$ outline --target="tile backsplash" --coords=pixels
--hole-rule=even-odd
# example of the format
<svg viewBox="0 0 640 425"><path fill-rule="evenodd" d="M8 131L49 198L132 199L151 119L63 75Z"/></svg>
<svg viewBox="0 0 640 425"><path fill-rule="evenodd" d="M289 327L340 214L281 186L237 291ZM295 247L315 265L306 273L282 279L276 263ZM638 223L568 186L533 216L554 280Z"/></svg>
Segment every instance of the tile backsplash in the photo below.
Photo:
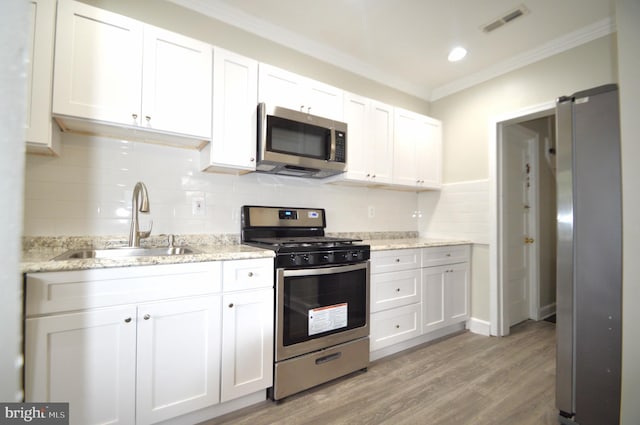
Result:
<svg viewBox="0 0 640 425"><path fill-rule="evenodd" d="M239 233L240 221L240 206L249 204L263 205L324 207L327 212L328 232L418 231L416 214L418 199L417 193L328 184L313 180L254 173L240 176L199 172L199 152L150 144L68 133L63 135L63 149L60 157L28 155L26 160L24 236L98 235L128 235L133 187L140 180L149 188L150 214L140 213L140 228L145 230L153 220L152 234L166 233L187 234L216 234ZM204 208L194 212L194 203L204 200ZM368 215L373 206L374 218Z"/></svg>

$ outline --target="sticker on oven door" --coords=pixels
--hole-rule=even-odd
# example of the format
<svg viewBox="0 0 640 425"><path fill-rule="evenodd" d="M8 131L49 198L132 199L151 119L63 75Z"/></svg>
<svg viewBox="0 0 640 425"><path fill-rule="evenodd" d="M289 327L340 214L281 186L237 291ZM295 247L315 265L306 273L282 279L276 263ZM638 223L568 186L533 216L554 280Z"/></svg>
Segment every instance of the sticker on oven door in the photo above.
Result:
<svg viewBox="0 0 640 425"><path fill-rule="evenodd" d="M347 321L348 315L347 313L348 303L341 303L333 305L320 307L308 310L308 333L310 336L320 333L342 328L347 326Z"/></svg>

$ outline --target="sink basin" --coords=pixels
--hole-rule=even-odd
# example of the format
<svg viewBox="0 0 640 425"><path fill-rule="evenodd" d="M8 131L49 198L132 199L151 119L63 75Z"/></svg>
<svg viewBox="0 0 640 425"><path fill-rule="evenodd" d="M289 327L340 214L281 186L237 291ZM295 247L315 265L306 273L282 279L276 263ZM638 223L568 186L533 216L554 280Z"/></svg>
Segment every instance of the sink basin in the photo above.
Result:
<svg viewBox="0 0 640 425"><path fill-rule="evenodd" d="M70 250L52 259L53 260L87 259L96 258L118 258L129 257L152 256L169 256L195 254L199 251L189 247L167 247L143 248L121 247L122 248L100 249L82 249Z"/></svg>

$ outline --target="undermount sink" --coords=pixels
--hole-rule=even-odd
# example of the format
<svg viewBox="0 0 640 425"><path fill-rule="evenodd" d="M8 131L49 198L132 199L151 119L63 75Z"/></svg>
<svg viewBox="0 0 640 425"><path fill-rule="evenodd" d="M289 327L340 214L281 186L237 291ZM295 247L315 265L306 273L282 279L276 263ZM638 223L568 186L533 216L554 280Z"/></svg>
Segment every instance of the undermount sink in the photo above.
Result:
<svg viewBox="0 0 640 425"><path fill-rule="evenodd" d="M98 258L118 258L129 257L152 256L169 256L195 254L199 251L189 247L165 247L145 248L119 247L121 248L99 249L80 249L70 250L52 259L53 260L87 259Z"/></svg>

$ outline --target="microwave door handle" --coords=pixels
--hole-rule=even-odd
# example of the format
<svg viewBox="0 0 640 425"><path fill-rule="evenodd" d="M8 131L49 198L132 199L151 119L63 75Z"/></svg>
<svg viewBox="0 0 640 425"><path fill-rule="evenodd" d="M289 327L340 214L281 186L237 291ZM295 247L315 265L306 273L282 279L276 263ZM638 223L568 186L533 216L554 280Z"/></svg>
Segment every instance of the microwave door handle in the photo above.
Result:
<svg viewBox="0 0 640 425"><path fill-rule="evenodd" d="M329 144L330 142L329 151L329 157L326 159L330 161L335 161L336 155L336 131L334 128L330 128L332 129L329 129Z"/></svg>

